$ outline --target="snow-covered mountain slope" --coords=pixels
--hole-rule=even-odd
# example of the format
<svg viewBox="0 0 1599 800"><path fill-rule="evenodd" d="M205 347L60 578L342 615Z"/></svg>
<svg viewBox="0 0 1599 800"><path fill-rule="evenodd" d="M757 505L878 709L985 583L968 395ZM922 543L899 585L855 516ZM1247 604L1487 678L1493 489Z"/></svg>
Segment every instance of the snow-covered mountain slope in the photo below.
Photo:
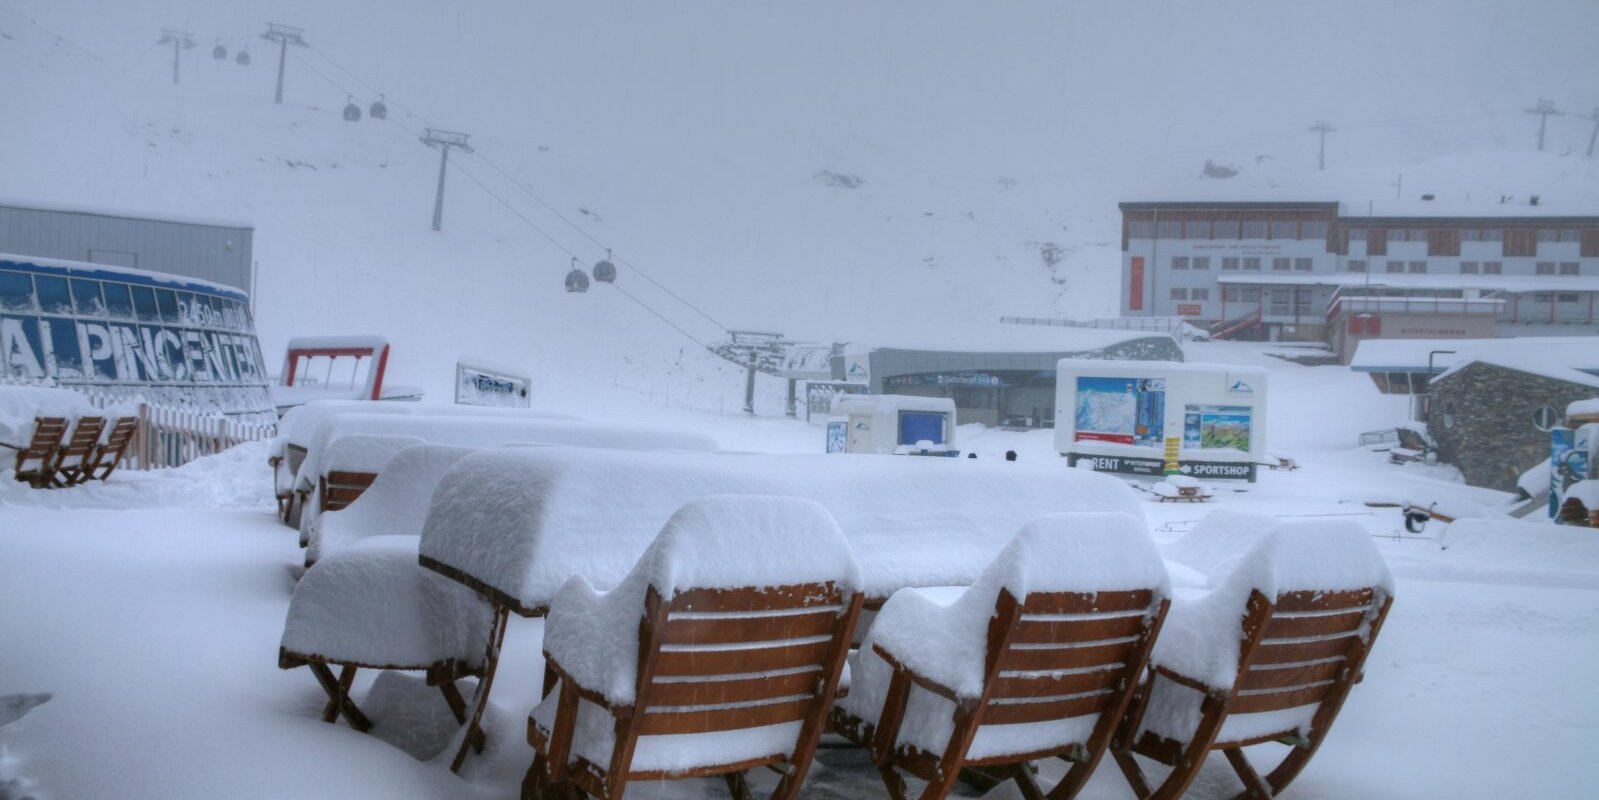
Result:
<svg viewBox="0 0 1599 800"><path fill-rule="evenodd" d="M1353 3L1314 7L1229 0L1221 3L815 4L615 3L253 2L6 0L0 9L0 98L11 125L0 163L6 197L251 220L256 226L258 328L270 360L291 335L380 331L396 341L395 376L445 393L455 357L468 354L536 368L554 392L619 387L676 392L682 402L712 409L739 390L737 370L696 347L724 337L721 327L778 330L796 339L909 341L952 324L992 324L999 315L1108 316L1117 304L1119 200L1176 197L1339 199L1356 213L1395 196L1400 173L1405 204L1428 192L1451 212L1495 213L1501 197L1537 194L1553 209L1599 209L1599 172L1582 155L1590 124L1575 116L1552 118L1546 154L1532 153L1537 121L1520 110L1542 94L1577 112L1591 102L1599 55L1584 41L1599 13L1589 1ZM478 153L453 159L442 233L428 229L438 155L415 139L426 124L470 132ZM570 296L559 285L572 253L591 264L610 246L625 260L618 285ZM305 26L310 47L291 49L284 105L271 103L277 52L257 36L267 18ZM192 30L199 46L182 52L182 84L171 84L171 51L154 44L162 25ZM340 120L346 89L364 104L387 91L391 122ZM1314 118L1333 120L1327 173L1315 172ZM1225 181L1201 175L1206 160L1240 170ZM704 314L653 286L627 264L643 268ZM208 50L220 36L231 58L213 61ZM255 60L247 69L230 60L244 44ZM621 292L661 312L676 330Z"/></svg>

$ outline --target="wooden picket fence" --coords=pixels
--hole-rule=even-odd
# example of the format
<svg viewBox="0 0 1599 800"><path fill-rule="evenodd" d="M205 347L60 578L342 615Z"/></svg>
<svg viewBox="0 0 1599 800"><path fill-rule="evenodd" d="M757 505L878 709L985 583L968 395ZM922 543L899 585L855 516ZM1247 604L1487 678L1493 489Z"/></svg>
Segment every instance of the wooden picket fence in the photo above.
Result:
<svg viewBox="0 0 1599 800"><path fill-rule="evenodd" d="M137 469L155 469L179 466L197 458L216 454L241 443L274 438L276 434L276 426L239 422L218 414L208 414L141 403L139 412L140 420L139 431L130 450L128 466Z"/></svg>

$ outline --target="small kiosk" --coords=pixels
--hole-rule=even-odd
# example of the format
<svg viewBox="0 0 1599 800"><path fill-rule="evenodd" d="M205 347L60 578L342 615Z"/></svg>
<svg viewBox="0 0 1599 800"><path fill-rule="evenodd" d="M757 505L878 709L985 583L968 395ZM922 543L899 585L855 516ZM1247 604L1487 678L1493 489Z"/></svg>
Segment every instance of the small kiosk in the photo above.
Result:
<svg viewBox="0 0 1599 800"><path fill-rule="evenodd" d="M1084 461L1095 470L1149 476L1182 474L1197 478L1255 480L1257 466L1265 457L1266 374L1264 369L1229 365L1174 362L1061 359L1057 367L1056 448L1074 466Z"/></svg>
<svg viewBox="0 0 1599 800"><path fill-rule="evenodd" d="M954 456L960 454L955 445L956 409L953 399L892 395L842 395L837 397L827 429L827 453L863 453Z"/></svg>

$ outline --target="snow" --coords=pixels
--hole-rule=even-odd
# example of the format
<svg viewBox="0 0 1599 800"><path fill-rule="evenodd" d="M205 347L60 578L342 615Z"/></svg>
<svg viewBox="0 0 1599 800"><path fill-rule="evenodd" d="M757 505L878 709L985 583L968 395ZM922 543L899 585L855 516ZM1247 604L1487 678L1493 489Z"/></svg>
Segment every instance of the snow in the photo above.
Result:
<svg viewBox="0 0 1599 800"><path fill-rule="evenodd" d="M1592 529L1536 522L1482 519L1460 519L1448 525L1440 536L1438 557L1426 568L1430 577L1437 580L1469 581L1480 580L1490 573L1500 579L1532 586L1566 586L1599 589L1599 538Z"/></svg>
<svg viewBox="0 0 1599 800"><path fill-rule="evenodd" d="M326 472L342 471L372 473L380 473L394 456L406 448L424 443L419 437L402 435L352 434L338 437L329 444L323 462Z"/></svg>
<svg viewBox="0 0 1599 800"><path fill-rule="evenodd" d="M885 597L903 586L968 584L1025 522L1043 514L1077 510L1121 511L1142 519L1141 505L1127 485L1110 477L1067 468L1058 460L1039 467L1004 461L852 455L775 456L613 451L571 448L504 448L479 452L462 459L441 481L423 535L421 554L470 575L528 608L543 607L572 575L583 575L600 590L617 585L676 508L698 497L725 494L805 496L822 504L837 518L861 565L868 596Z"/></svg>
<svg viewBox="0 0 1599 800"><path fill-rule="evenodd" d="M58 203L42 203L29 199L0 197L0 206L23 209L54 211L139 220L153 220L172 223L253 230L254 226L250 222L206 217L153 213L146 210L118 209L89 205Z"/></svg>
<svg viewBox="0 0 1599 800"><path fill-rule="evenodd" d="M310 533L305 557L308 564L316 562L325 553L332 552L367 537L382 535L404 535L420 537L434 490L448 469L476 448L429 444L418 444L399 450L383 467L370 487L353 503L343 509L320 514Z"/></svg>
<svg viewBox="0 0 1599 800"><path fill-rule="evenodd" d="M1588 417L1599 417L1599 397L1587 400L1575 401L1569 404L1566 410L1566 416L1569 418Z"/></svg>
<svg viewBox="0 0 1599 800"><path fill-rule="evenodd" d="M1363 371L1425 371L1430 362L1436 368L1445 368L1475 360L1491 360L1512 364L1536 362L1557 364L1586 371L1599 370L1599 336L1560 336L1556 337L1522 337L1491 339L1366 339L1359 342L1351 363L1351 369Z"/></svg>
<svg viewBox="0 0 1599 800"><path fill-rule="evenodd" d="M1568 362L1554 354L1545 353L1529 354L1513 358L1472 358L1457 360L1442 372L1432 378L1432 383L1437 384L1475 363L1489 364L1511 370L1592 388L1599 388L1599 376L1570 367Z"/></svg>
<svg viewBox="0 0 1599 800"><path fill-rule="evenodd" d="M1538 498L1550 490L1551 484L1551 472L1550 459L1547 458L1518 475L1517 484L1518 489L1530 498Z"/></svg>
<svg viewBox="0 0 1599 800"><path fill-rule="evenodd" d="M82 416L97 416L102 414L84 395L72 390L32 386L0 385L0 441L24 448L31 442L37 417L62 417L72 421Z"/></svg>
<svg viewBox="0 0 1599 800"><path fill-rule="evenodd" d="M1151 540L1137 517L1113 512L1053 514L1028 521L969 588L957 594L906 589L895 593L876 615L858 653L851 661L852 691L838 703L850 715L875 725L884 703L893 669L874 651L880 646L911 671L954 691L959 698L981 697L987 652L988 626L1002 590L1023 601L1031 592L1085 592L1154 589L1156 604L1171 593L1169 579ZM1033 751L1086 741L1097 718L1091 716L1036 723L980 726L967 757L978 758ZM933 754L942 754L953 732L954 707L950 700L913 688L899 740Z"/></svg>
<svg viewBox="0 0 1599 800"><path fill-rule="evenodd" d="M857 352L887 349L916 351L981 352L1092 352L1135 340L1150 339L1172 340L1169 334L1135 330L1072 328L1053 326L1022 326L999 324L968 324L952 323L919 333L915 338L905 337L886 341L882 335L854 337L851 352Z"/></svg>
<svg viewBox="0 0 1599 800"><path fill-rule="evenodd" d="M28 255L0 253L0 262L16 262L50 267L71 272L105 273L134 276L179 288L200 289L227 297L248 301L248 297L236 287L195 278L142 269L137 269L108 264L39 257Z"/></svg>
<svg viewBox="0 0 1599 800"><path fill-rule="evenodd" d="M601 593L581 574L574 575L555 595L550 604L544 639L545 652L583 687L600 693L616 705L631 705L636 701L639 622L644 615L646 593L651 588L668 601L675 592L696 589L772 588L810 583L833 583L846 591L846 598L861 589L860 571L846 541L829 512L813 501L790 497L746 496L714 496L691 501L676 511L628 574L611 590Z"/></svg>
<svg viewBox="0 0 1599 800"><path fill-rule="evenodd" d="M381 668L416 669L451 660L470 666L482 664L492 615L490 605L470 589L419 566L416 559L417 536L385 535L367 538L322 558L300 578L289 604L280 646L291 653Z"/></svg>
<svg viewBox="0 0 1599 800"><path fill-rule="evenodd" d="M1564 491L1563 497L1567 499L1576 499L1591 511L1599 509L1599 480L1591 479L1584 479L1573 484Z"/></svg>

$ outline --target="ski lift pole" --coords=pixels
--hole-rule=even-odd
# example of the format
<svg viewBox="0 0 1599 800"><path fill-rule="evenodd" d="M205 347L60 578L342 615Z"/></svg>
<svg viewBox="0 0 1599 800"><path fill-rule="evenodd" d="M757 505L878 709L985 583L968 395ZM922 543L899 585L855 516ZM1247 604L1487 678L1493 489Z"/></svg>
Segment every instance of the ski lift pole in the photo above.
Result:
<svg viewBox="0 0 1599 800"><path fill-rule="evenodd" d="M474 152L472 147L466 143L470 134L427 128L420 141L431 147L440 147L441 156L432 223L432 230L442 231L442 213L446 172L449 152L453 147L468 153Z"/></svg>
<svg viewBox="0 0 1599 800"><path fill-rule="evenodd" d="M744 411L747 416L755 416L754 405L754 394L756 370L758 355L755 351L751 349L747 370L745 393Z"/></svg>

